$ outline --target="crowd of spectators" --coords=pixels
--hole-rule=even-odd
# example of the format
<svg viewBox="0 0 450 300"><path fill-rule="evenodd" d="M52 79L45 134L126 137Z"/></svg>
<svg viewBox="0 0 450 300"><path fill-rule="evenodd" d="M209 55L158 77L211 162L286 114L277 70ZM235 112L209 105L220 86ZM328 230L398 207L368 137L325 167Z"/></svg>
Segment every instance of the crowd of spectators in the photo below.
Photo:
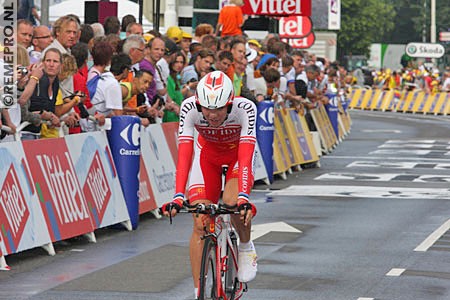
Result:
<svg viewBox="0 0 450 300"><path fill-rule="evenodd" d="M168 28L164 34L153 30L146 32L133 16L127 15L120 20L113 16L106 18L104 24L82 24L76 15L67 15L58 19L51 27L34 25L26 20L18 20L17 40L19 44L18 76L18 109L2 109L2 122L14 131L22 122L27 121L31 124L22 130L22 139L32 139L57 137L61 131L57 128L64 124L70 134L92 131L104 124L107 119L119 115L130 115L139 117L144 128L152 123L178 121L179 110L182 101L194 95L198 81L210 71L219 70L225 72L233 82L236 96L245 97L255 102L270 100L275 102L276 106L293 108L307 115L310 110L328 102L330 93L345 92L348 74L337 62L331 62L306 51L293 49L274 34L270 34L262 41L248 38L238 30L234 34L225 23L215 28L209 24L198 24L192 35L175 26ZM11 141L12 137L6 137L2 141ZM238 28L242 24L240 20L235 24Z"/></svg>

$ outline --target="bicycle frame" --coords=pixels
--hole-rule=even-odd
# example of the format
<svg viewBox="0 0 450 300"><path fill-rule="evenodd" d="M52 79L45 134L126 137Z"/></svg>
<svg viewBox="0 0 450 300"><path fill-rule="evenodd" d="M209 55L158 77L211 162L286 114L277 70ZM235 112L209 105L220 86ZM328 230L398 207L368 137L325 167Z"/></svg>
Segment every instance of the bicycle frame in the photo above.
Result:
<svg viewBox="0 0 450 300"><path fill-rule="evenodd" d="M184 207L189 210L181 212L204 214L208 216L209 222L205 228L205 234L200 238L205 241L209 239L208 244L212 244L214 248L215 272L213 279L215 277L213 290L215 295L213 299L230 300L235 300L240 299L243 293L247 291L246 284L237 281L238 261L237 236L231 222L230 214L239 214L234 207L230 207L223 204L218 205L214 204L206 205L202 204L191 206L185 202ZM202 293L202 280L206 282L206 278L200 278L199 289L199 297ZM203 257L202 262L202 266L207 266L207 262L203 260L207 257Z"/></svg>

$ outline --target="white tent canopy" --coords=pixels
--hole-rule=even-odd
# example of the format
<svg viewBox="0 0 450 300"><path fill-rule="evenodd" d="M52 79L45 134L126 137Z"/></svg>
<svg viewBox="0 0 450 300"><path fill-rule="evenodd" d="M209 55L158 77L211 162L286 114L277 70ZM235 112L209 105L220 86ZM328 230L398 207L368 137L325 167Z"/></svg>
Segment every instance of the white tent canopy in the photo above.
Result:
<svg viewBox="0 0 450 300"><path fill-rule="evenodd" d="M83 24L84 22L84 5L85 1L75 0L67 0L60 3L49 6L49 22L52 23L56 21L60 17L69 14L73 14L77 15L80 19ZM139 18L139 6L138 4L128 0L111 1L118 3L118 14L117 16L121 21L123 16L130 14L136 17L137 21ZM151 21L150 23L143 15L143 26L145 31L149 30L153 28ZM92 1L99 1L97 0L89 0Z"/></svg>

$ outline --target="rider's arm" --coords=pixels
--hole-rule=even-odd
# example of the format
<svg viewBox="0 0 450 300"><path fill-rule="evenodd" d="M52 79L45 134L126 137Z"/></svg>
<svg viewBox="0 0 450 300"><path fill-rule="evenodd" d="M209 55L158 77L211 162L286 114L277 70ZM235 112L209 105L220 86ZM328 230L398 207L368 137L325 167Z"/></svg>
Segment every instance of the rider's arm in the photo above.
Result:
<svg viewBox="0 0 450 300"><path fill-rule="evenodd" d="M239 143L238 157L239 173L238 187L239 191L238 199L238 203L242 201L248 201L248 196L250 193L254 181L253 174L253 161L256 139L256 106L248 100L248 104L239 106L245 109L239 109L241 124L241 135Z"/></svg>
<svg viewBox="0 0 450 300"><path fill-rule="evenodd" d="M183 101L180 110L179 136L178 139L179 144L176 174L176 180L175 191L176 195L184 195L186 188L187 180L192 163L194 140L194 120L195 116L198 112L194 101L190 101L188 100Z"/></svg>

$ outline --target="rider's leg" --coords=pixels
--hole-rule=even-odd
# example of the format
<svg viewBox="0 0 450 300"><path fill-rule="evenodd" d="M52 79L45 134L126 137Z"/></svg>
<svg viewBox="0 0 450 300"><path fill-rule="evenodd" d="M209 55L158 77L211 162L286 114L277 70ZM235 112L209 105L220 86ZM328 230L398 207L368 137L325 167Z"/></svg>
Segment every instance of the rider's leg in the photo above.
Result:
<svg viewBox="0 0 450 300"><path fill-rule="evenodd" d="M223 194L223 202L228 205L236 205L237 201L238 193L238 178L230 178L226 183ZM251 227L251 222L245 227L243 221L239 215L232 215L232 223L237 232L242 243L246 243L250 241Z"/></svg>
<svg viewBox="0 0 450 300"><path fill-rule="evenodd" d="M200 276L201 262L203 248L204 242L201 238L205 233L204 228L205 226L209 226L209 220L206 215L200 215L197 217L194 213L193 218L193 230L190 241L190 257L192 274L194 282L194 287L198 289L199 280ZM211 203L205 200L200 200L190 204L205 203Z"/></svg>
<svg viewBox="0 0 450 300"><path fill-rule="evenodd" d="M239 248L238 269L238 279L242 282L249 282L255 278L257 270L257 255L253 243L250 239L251 229L251 221L246 225L244 225L243 217L236 215L232 215L232 222L240 238ZM237 203L238 189L238 178L230 178L226 183L223 196L223 202L229 205L234 205Z"/></svg>

